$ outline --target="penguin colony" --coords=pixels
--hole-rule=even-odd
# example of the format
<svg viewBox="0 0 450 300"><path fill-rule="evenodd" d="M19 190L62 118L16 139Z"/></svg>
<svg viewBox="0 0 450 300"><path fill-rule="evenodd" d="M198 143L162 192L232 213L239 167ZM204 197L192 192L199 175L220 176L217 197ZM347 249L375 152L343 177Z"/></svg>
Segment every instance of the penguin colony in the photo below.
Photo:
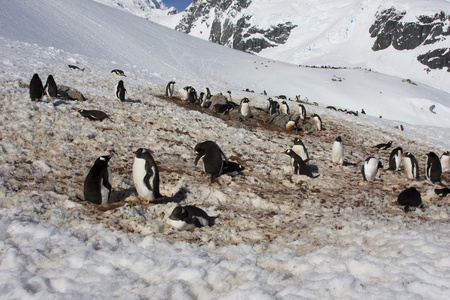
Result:
<svg viewBox="0 0 450 300"><path fill-rule="evenodd" d="M157 165L149 151L143 147L134 152L135 156L132 172L137 194L145 202L157 202L165 197L159 193L159 173ZM243 172L245 167L235 162L229 161L215 141L206 141L197 144L194 149L196 155L194 161L195 167L200 161L203 171L210 177L210 183L223 174L234 176ZM112 186L112 174L108 163L112 155L98 157L86 177L84 187L84 200L97 204L105 204L110 202ZM210 226L214 225L216 217L209 217L206 212L199 208L192 206L177 206L168 218L167 223L180 230L189 230L197 227ZM304 143L297 137L292 148L282 152L291 157L292 173L298 175L305 175L311 178L316 178L308 165L310 158ZM389 170L397 172L401 169L402 158L405 175L408 179L419 179L419 170L417 161L410 152L403 153L402 147L397 147L391 153L389 160ZM32 101L41 101L45 95L50 98L58 97L57 87L53 76L49 75L45 86L43 86L38 74L34 74L30 84L30 97ZM426 179L439 184L442 172L448 172L448 151L439 158L434 152L427 153ZM295 122L297 131L301 131L307 128L307 133L325 131L320 115L314 114L307 118L305 106L300 102ZM217 113L228 114L238 107L241 117L248 118L252 116L250 110L250 100L246 98L242 99L239 105L232 102L231 93L229 90L224 96L225 100L214 104L218 109L213 110ZM203 108L208 108L213 104L211 92L206 88L198 98L194 87L186 87L179 90L180 99ZM413 207L423 207L419 192L414 188L410 188L399 194L398 204L405 207L404 211L409 211ZM383 168L382 162L374 157L368 157L361 167L362 177L365 181L375 181L379 170ZM290 122L292 115L287 102L283 101L281 105L270 97L267 110L268 116L267 121L274 122L272 116L288 116ZM343 169L344 163L344 148L342 139L339 135L333 143L331 149L331 162ZM99 120L110 119L108 115L98 110L78 110L81 115L90 120ZM125 91L124 84L121 79L115 89L115 95L121 102L125 102ZM175 81L170 81L166 88L166 97L174 98L174 89ZM387 150L392 146L393 141L386 143L379 144L374 147L380 150ZM436 189L436 193L440 195L446 195L448 188Z"/></svg>

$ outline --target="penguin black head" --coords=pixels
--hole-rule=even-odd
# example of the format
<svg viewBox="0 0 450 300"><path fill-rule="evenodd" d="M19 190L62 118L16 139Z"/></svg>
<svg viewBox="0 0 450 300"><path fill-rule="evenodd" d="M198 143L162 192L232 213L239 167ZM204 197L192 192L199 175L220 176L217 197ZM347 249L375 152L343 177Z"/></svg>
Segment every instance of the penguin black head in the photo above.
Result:
<svg viewBox="0 0 450 300"><path fill-rule="evenodd" d="M118 87L123 87L124 85L123 79L122 81L121 79L118 83Z"/></svg>
<svg viewBox="0 0 450 300"><path fill-rule="evenodd" d="M289 149L281 153L285 154L290 155L288 156L295 157L297 155L293 150Z"/></svg>
<svg viewBox="0 0 450 300"><path fill-rule="evenodd" d="M341 136L338 136L335 140L335 141L340 142L342 142L342 140Z"/></svg>
<svg viewBox="0 0 450 300"><path fill-rule="evenodd" d="M112 158L114 154L110 154L112 155L100 156L99 159L98 157L94 163L94 166L106 166L111 158Z"/></svg>
<svg viewBox="0 0 450 300"><path fill-rule="evenodd" d="M141 158L144 159L150 155L151 155L149 151L148 150L143 148L139 148L137 151L133 152L136 156L137 158Z"/></svg>
<svg viewBox="0 0 450 300"><path fill-rule="evenodd" d="M176 206L178 207L175 207L171 214L169 218L173 220L182 220L186 218L187 216L187 211L180 206Z"/></svg>
<svg viewBox="0 0 450 300"><path fill-rule="evenodd" d="M304 145L304 144L301 139L297 138L296 138L293 140L291 141L294 142L294 145Z"/></svg>

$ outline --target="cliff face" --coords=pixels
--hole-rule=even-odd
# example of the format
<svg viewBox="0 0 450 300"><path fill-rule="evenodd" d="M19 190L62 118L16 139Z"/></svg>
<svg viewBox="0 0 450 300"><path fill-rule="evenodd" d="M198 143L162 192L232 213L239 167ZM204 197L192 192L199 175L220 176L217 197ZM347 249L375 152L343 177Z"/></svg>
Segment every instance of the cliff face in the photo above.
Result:
<svg viewBox="0 0 450 300"><path fill-rule="evenodd" d="M376 51L383 50L391 46L397 50L411 50L423 45L432 45L444 40L450 35L450 16L441 11L432 16L422 15L417 17L417 22L403 22L402 20L406 12L404 11L399 11L394 8L391 8L376 14L376 20L369 30L371 37L376 39L371 50ZM441 69L446 68L450 73L450 57L449 48L434 49L422 54L417 57L418 61L432 69Z"/></svg>
<svg viewBox="0 0 450 300"><path fill-rule="evenodd" d="M202 26L205 31L209 32L208 39L209 41L230 47L239 50L252 53L258 53L262 50L269 47L275 47L286 42L289 37L291 30L297 26L290 22L267 24L254 24L252 17L246 10L252 2L251 0L227 0L223 1L215 0L198 0L193 2L184 13L183 17L175 29L189 34L195 26Z"/></svg>

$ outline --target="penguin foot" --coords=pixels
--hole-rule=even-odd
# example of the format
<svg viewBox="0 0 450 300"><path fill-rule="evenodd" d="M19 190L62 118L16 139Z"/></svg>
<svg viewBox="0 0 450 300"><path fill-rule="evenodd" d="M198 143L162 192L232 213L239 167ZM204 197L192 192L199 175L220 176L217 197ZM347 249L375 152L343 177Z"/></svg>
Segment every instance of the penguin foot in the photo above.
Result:
<svg viewBox="0 0 450 300"><path fill-rule="evenodd" d="M343 169L343 164L340 164L339 167L341 169Z"/></svg>

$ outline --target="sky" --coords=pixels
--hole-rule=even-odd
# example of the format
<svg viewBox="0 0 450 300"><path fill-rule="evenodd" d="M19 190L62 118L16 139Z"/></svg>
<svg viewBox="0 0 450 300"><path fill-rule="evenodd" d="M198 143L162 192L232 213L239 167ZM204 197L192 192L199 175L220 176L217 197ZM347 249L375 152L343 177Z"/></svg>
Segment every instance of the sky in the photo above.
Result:
<svg viewBox="0 0 450 300"><path fill-rule="evenodd" d="M190 0L165 0L164 2L168 8L169 7L174 6L179 12L183 11L186 7L190 5L193 2Z"/></svg>

